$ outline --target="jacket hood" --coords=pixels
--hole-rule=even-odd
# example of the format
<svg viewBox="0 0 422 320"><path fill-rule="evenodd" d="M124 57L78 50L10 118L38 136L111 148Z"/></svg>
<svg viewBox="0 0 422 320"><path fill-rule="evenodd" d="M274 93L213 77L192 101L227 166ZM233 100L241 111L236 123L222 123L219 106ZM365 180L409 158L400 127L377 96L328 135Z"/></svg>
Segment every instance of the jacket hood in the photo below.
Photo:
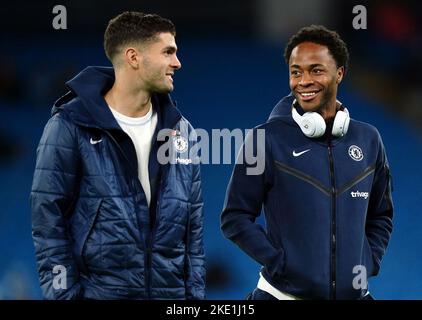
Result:
<svg viewBox="0 0 422 320"><path fill-rule="evenodd" d="M291 107L293 102L295 98L292 94L289 94L289 95L282 98L276 105L273 109L267 121L267 122L271 122L279 118L287 119L285 118L291 117Z"/></svg>
<svg viewBox="0 0 422 320"><path fill-rule="evenodd" d="M111 89L115 79L114 69L111 67L105 67L89 66L83 70L65 84L71 91L56 101L52 109L53 115L63 110L67 111L71 119L77 123L85 126L102 128L103 129L121 129L111 112L104 98L104 94ZM181 113L175 106L169 94L160 94L156 93L152 95L153 108L158 112L159 127L173 127L181 117ZM67 103L74 99L74 103Z"/></svg>

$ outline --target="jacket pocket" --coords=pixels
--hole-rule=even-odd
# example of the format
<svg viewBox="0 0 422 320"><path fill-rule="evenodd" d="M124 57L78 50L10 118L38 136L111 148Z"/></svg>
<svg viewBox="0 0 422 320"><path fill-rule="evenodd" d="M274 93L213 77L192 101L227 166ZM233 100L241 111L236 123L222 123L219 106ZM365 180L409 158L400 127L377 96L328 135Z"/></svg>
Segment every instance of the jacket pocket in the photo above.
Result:
<svg viewBox="0 0 422 320"><path fill-rule="evenodd" d="M93 213L89 214L88 213L89 219L89 220L86 224L86 228L84 228L83 232L80 233L80 238L79 245L77 251L77 258L81 269L85 274L88 271L86 265L84 258L84 253L86 248L86 244L89 238L93 231L94 226L100 211L101 206L103 199L97 199L96 203L93 206Z"/></svg>

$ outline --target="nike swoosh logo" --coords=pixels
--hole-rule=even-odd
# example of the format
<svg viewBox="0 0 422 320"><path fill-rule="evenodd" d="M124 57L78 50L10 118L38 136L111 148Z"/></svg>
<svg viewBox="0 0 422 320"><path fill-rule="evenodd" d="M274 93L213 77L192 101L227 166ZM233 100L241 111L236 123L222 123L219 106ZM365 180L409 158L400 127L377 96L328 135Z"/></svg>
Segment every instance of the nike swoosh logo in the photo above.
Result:
<svg viewBox="0 0 422 320"><path fill-rule="evenodd" d="M293 155L294 157L298 157L311 150L309 149L296 153L297 152L293 151Z"/></svg>
<svg viewBox="0 0 422 320"><path fill-rule="evenodd" d="M90 142L93 146L94 145L98 143L102 142L102 139L98 140L93 140L91 137Z"/></svg>

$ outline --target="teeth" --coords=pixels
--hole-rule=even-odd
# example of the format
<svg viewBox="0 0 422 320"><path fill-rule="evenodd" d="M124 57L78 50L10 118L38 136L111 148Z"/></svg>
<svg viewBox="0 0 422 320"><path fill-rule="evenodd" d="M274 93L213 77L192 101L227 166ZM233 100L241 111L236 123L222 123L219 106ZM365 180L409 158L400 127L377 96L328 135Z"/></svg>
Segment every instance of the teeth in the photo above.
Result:
<svg viewBox="0 0 422 320"><path fill-rule="evenodd" d="M312 96L316 94L316 92L311 92L309 93L301 93L302 96L307 97Z"/></svg>

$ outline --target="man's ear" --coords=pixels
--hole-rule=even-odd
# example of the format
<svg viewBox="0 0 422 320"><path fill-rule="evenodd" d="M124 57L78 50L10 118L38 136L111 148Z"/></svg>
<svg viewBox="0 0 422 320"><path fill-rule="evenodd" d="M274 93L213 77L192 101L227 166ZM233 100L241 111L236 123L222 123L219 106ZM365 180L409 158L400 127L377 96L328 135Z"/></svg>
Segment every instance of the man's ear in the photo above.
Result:
<svg viewBox="0 0 422 320"><path fill-rule="evenodd" d="M132 47L127 47L124 53L125 58L125 62L129 64L131 67L136 69L139 67L141 58L139 51Z"/></svg>
<svg viewBox="0 0 422 320"><path fill-rule="evenodd" d="M337 85L338 83L339 85L342 80L344 75L345 68L344 70L344 67L342 66L337 69L336 80Z"/></svg>

